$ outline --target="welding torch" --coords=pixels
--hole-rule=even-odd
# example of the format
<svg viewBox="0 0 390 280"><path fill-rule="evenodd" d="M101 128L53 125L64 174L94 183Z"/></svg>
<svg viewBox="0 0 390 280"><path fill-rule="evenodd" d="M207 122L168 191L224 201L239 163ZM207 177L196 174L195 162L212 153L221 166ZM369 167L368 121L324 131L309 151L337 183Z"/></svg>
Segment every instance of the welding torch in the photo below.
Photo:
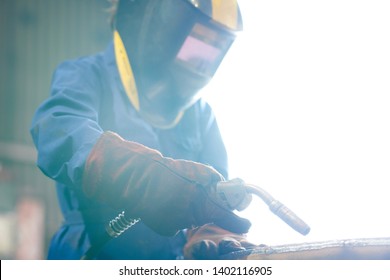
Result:
<svg viewBox="0 0 390 280"><path fill-rule="evenodd" d="M246 183L242 180L238 178L228 181L221 181L216 185L214 194L210 197L218 204L229 210L237 210L241 211L247 207L251 201L251 193L262 199L269 207L270 211L272 212L280 218L292 228L296 231L303 235L307 235L310 231L310 227L291 210L279 201L273 198L268 192L256 185Z"/></svg>

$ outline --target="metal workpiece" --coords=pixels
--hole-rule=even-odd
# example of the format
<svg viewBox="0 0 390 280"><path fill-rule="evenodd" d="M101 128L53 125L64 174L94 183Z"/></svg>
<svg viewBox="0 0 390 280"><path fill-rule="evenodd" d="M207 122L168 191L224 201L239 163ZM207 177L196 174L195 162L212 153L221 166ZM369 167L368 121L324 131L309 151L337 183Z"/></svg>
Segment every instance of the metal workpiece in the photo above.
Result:
<svg viewBox="0 0 390 280"><path fill-rule="evenodd" d="M237 251L222 256L222 259L251 260L390 260L390 240L389 236L384 238L369 238L332 240L316 242L290 244L271 246L262 245L254 249Z"/></svg>

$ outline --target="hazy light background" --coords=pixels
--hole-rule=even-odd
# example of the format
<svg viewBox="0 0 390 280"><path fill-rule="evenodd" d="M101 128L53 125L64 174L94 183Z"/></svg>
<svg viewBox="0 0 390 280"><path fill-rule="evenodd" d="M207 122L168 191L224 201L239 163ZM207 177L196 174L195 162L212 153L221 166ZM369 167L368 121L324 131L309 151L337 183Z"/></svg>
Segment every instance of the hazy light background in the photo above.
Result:
<svg viewBox="0 0 390 280"><path fill-rule="evenodd" d="M277 1L239 0L244 18L245 30L236 41L211 84L205 90L205 95L214 109L229 153L231 177L240 177L246 181L260 186L291 209L310 225L312 230L307 236L301 236L268 210L262 201L255 198L249 208L238 214L251 220L253 225L247 238L255 243L276 244L296 243L349 238L378 237L390 237L390 6L389 1L348 1L344 0L314 1Z"/></svg>

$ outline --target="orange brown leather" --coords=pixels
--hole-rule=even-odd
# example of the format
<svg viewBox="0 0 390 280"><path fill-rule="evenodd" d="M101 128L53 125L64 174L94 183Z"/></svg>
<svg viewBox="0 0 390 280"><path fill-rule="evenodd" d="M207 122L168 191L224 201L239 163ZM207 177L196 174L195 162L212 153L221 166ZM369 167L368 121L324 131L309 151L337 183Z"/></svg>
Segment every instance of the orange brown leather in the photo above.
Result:
<svg viewBox="0 0 390 280"><path fill-rule="evenodd" d="M117 209L125 209L128 216L139 218L148 226L156 232L162 235L173 235L179 230L213 222L232 231L240 233L247 232L250 226L250 222L219 206L209 199L207 195L208 188L224 178L216 170L209 166L191 161L174 159L165 157L158 151L134 142L124 140L117 134L105 131L94 146L86 162L83 177L83 190L88 197L95 199Z"/></svg>
<svg viewBox="0 0 390 280"><path fill-rule="evenodd" d="M245 235L241 234L236 234L212 224L207 224L200 227L192 229L187 231L187 242L184 247L184 259L219 259L221 255L224 255L236 251L247 250L255 248L258 246L247 240Z"/></svg>

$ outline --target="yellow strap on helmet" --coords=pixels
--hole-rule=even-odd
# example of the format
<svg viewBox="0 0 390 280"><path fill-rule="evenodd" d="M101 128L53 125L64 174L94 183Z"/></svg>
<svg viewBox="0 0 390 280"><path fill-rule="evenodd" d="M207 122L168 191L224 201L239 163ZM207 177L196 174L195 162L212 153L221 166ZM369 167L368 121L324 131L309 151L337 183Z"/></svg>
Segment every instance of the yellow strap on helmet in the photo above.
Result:
<svg viewBox="0 0 390 280"><path fill-rule="evenodd" d="M212 0L212 19L234 30L238 30L238 9L237 0Z"/></svg>
<svg viewBox="0 0 390 280"><path fill-rule="evenodd" d="M139 111L140 108L138 94L134 77L128 56L123 42L117 30L114 30L114 44L115 56L116 62L122 83L128 97L130 101L136 110Z"/></svg>

